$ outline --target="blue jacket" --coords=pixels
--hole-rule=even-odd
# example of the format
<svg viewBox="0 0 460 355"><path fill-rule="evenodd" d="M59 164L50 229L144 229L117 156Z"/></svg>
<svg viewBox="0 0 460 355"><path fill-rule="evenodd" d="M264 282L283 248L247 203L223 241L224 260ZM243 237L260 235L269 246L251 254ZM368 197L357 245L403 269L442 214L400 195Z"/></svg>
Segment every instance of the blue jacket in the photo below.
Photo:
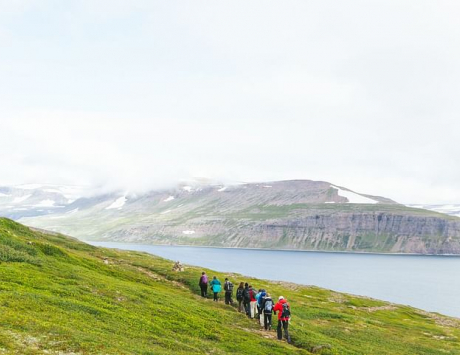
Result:
<svg viewBox="0 0 460 355"><path fill-rule="evenodd" d="M210 284L211 288L213 292L220 292L221 290L221 282L217 279L213 279Z"/></svg>
<svg viewBox="0 0 460 355"><path fill-rule="evenodd" d="M258 294L258 298L256 295L259 307L261 307L263 302L264 297L265 299L266 293L267 292L262 292Z"/></svg>

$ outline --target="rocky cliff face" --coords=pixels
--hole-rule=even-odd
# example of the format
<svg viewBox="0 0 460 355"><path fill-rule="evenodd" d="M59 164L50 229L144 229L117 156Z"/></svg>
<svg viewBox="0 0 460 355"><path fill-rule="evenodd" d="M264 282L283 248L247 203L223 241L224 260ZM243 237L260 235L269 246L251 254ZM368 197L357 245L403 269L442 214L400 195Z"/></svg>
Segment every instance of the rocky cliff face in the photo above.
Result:
<svg viewBox="0 0 460 355"><path fill-rule="evenodd" d="M375 252L434 254L460 254L460 219L456 221L432 216L418 216L387 212L378 212L317 214L301 217L260 221L235 221L214 219L189 221L184 232L184 226L170 224L135 226L108 234L105 239L122 241L163 243L170 244L209 245L229 247L262 248L277 248L284 249Z"/></svg>
<svg viewBox="0 0 460 355"><path fill-rule="evenodd" d="M256 184L243 184L234 186L184 185L170 191L154 191L140 196L110 195L78 200L66 207L58 214L22 219L24 223L34 226L63 232L85 239L151 243L290 249L413 253L430 254L460 254L460 219L431 211L403 206L387 198L360 194L326 182L304 181L284 181Z"/></svg>

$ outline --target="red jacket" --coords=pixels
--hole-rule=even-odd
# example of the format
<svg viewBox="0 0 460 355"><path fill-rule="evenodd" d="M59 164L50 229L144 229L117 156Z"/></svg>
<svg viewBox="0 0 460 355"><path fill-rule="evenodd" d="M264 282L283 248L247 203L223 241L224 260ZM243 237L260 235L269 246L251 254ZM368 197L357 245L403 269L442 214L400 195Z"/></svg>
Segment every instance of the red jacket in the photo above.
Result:
<svg viewBox="0 0 460 355"><path fill-rule="evenodd" d="M257 293L257 291L252 288L249 291L250 298L250 302L254 302L257 301L255 297L255 296Z"/></svg>
<svg viewBox="0 0 460 355"><path fill-rule="evenodd" d="M275 313L275 315L277 311L278 313L278 320L285 321L290 319L287 317L285 317L281 318L282 313L283 309L283 304L286 303L287 303L290 310L290 306L285 299L283 299L279 301L278 302L274 307L273 310Z"/></svg>

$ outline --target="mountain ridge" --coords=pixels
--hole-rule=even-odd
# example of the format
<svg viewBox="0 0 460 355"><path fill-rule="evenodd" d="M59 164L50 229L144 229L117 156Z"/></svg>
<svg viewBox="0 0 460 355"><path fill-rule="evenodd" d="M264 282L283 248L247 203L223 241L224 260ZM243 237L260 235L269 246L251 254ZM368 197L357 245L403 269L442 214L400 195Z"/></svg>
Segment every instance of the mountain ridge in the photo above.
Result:
<svg viewBox="0 0 460 355"><path fill-rule="evenodd" d="M349 189L323 181L301 180L288 180L257 183L246 183L235 185L184 183L173 189L151 191L143 194L108 194L87 198L81 198L49 214L29 217L23 216L18 220L31 226L52 230L76 236L82 239L161 244L307 250L437 254L460 254L460 218L424 209L408 207L384 197L357 193Z"/></svg>

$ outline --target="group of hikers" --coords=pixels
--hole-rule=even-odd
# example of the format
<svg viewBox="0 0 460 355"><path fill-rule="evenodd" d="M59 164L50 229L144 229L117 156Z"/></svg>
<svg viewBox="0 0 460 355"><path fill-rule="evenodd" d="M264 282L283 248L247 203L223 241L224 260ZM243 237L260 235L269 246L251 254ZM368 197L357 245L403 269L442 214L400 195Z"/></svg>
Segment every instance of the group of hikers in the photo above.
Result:
<svg viewBox="0 0 460 355"><path fill-rule="evenodd" d="M282 296L278 296L278 302L275 304L269 293L262 289L257 290L247 283L241 282L236 290L236 299L238 303L238 312L244 312L251 320L255 318L259 320L261 326L266 330L271 330L272 322L272 314L278 315L277 336L280 341L282 338L284 329L284 336L289 344L291 341L288 330L289 322L291 315L291 311L290 306L286 299ZM208 285L213 293L213 300L219 302L219 294L222 290L222 284L215 275L210 282L205 272L202 272L199 282L202 297L207 298ZM232 282L226 277L223 288L225 296L225 304L233 305L233 295L234 287Z"/></svg>

